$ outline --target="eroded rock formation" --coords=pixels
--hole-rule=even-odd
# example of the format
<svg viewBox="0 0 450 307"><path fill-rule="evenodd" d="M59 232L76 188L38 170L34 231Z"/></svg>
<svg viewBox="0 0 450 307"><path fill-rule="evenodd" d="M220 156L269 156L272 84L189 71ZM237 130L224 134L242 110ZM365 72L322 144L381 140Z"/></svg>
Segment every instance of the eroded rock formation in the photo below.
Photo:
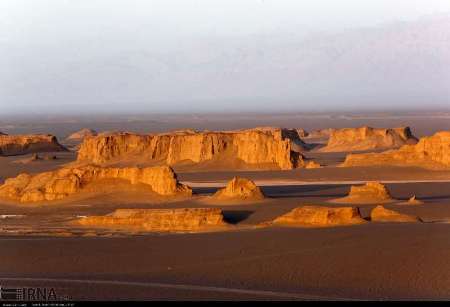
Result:
<svg viewBox="0 0 450 307"><path fill-rule="evenodd" d="M413 195L406 203L406 204L411 205L420 205L424 204L424 202L418 199L417 199L415 195Z"/></svg>
<svg viewBox="0 0 450 307"><path fill-rule="evenodd" d="M97 131L96 131L92 129L85 128L73 133L66 138L66 140L70 140L79 141L83 140L84 138L90 136L94 136L98 135Z"/></svg>
<svg viewBox="0 0 450 307"><path fill-rule="evenodd" d="M292 226L305 226L326 227L344 225L351 225L365 223L365 221L361 216L358 208L350 207L336 207L308 206L304 206L296 208L289 212L277 218L273 222L273 224Z"/></svg>
<svg viewBox="0 0 450 307"><path fill-rule="evenodd" d="M282 129L262 128L246 130L221 132L196 132L184 131L177 133L169 133L149 135L143 135L128 133L103 134L98 136L85 138L78 153L78 162L85 162L102 163L137 158L164 164L172 165L183 162L198 163L209 161L220 163L227 160L228 167L232 167L234 163L242 162L249 166L256 168L289 169L305 166L301 155L293 149L293 142L289 137L290 133Z"/></svg>
<svg viewBox="0 0 450 307"><path fill-rule="evenodd" d="M386 187L382 184L378 182L368 182L364 185L360 186L352 186L350 190L349 195L345 197L333 200L331 202L344 203L385 203L394 201Z"/></svg>
<svg viewBox="0 0 450 307"><path fill-rule="evenodd" d="M0 135L0 156L4 156L19 155L42 152L49 152L64 151L68 150L60 144L55 136L51 135L35 134L37 135Z"/></svg>
<svg viewBox="0 0 450 307"><path fill-rule="evenodd" d="M407 144L414 144L418 141L412 134L410 128L406 127L389 129L379 129L368 127L362 127L358 128L348 128L331 131L327 146L320 149L320 151L325 152L363 151L367 150L386 149L397 148Z"/></svg>
<svg viewBox="0 0 450 307"><path fill-rule="evenodd" d="M218 190L212 197L218 200L259 200L264 199L264 195L259 187L256 186L254 182L248 179L244 178L235 177L230 181L228 182L227 186L223 188Z"/></svg>
<svg viewBox="0 0 450 307"><path fill-rule="evenodd" d="M444 132L439 132L432 136L421 138L416 145L405 145L397 150L391 150L380 153L356 154L351 154L347 156L342 166L346 167L357 166L371 166L384 165L407 166L415 166L434 169L450 168L450 131L442 131Z"/></svg>
<svg viewBox="0 0 450 307"><path fill-rule="evenodd" d="M88 165L83 167L75 168L64 168L54 171L41 173L36 175L31 175L24 173L14 178L7 179L4 184L0 187L0 196L23 202L51 201L64 198L72 194L80 192L85 185L103 179L116 179L125 180L132 184L141 184L146 185L154 192L163 196L180 195L190 196L192 192L190 188L178 182L175 174L171 168L166 166L141 168L134 167L122 168L111 168Z"/></svg>
<svg viewBox="0 0 450 307"><path fill-rule="evenodd" d="M229 225L224 221L222 210L218 208L184 208L180 209L119 209L108 215L102 216L94 216L77 219L74 223L85 226L98 227L104 227L121 228L145 231L197 231L219 229Z"/></svg>
<svg viewBox="0 0 450 307"><path fill-rule="evenodd" d="M370 215L371 221L378 222L417 222L421 221L420 218L413 216L405 214L402 214L393 210L391 210L387 209L380 205L378 205L372 210Z"/></svg>

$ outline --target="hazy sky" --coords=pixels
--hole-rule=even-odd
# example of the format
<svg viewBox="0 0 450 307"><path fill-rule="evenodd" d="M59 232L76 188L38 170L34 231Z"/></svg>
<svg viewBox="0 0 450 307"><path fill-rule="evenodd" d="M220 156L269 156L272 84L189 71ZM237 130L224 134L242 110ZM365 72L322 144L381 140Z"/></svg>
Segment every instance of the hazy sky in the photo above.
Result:
<svg viewBox="0 0 450 307"><path fill-rule="evenodd" d="M40 111L58 112L71 111L140 111L157 112L243 110L279 110L283 108L302 110L356 108L375 104L380 107L415 105L446 106L449 102L449 75L442 66L448 64L450 0L316 0L312 1L262 0L142 0L0 0L0 113L13 113Z"/></svg>

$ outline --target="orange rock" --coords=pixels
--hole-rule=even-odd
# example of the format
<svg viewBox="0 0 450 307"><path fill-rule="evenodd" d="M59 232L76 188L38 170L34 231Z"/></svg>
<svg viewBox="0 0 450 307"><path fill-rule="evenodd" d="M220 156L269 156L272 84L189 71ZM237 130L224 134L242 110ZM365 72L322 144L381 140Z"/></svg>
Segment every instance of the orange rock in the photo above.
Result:
<svg viewBox="0 0 450 307"><path fill-rule="evenodd" d="M408 205L420 205L424 203L423 201L417 199L415 195L413 195L407 202Z"/></svg>
<svg viewBox="0 0 450 307"><path fill-rule="evenodd" d="M293 141L286 136L286 132L282 129L262 128L247 130L220 132L198 132L184 131L180 132L149 135L142 135L127 133L104 134L94 137L85 138L78 153L78 161L83 162L104 163L110 161L119 161L136 157L163 164L173 165L182 162L189 161L193 164L208 161L220 161L226 159L237 162L242 162L256 168L290 169L305 166L301 155L293 149Z"/></svg>
<svg viewBox="0 0 450 307"><path fill-rule="evenodd" d="M402 214L392 210L389 210L380 205L377 205L371 212L371 221L378 222L416 222L421 221L420 218L404 214Z"/></svg>
<svg viewBox="0 0 450 307"><path fill-rule="evenodd" d="M343 198L335 199L330 202L343 203L380 203L392 202L394 201L386 187L382 184L378 182L368 182L364 185L360 186L353 186L351 187L349 195Z"/></svg>
<svg viewBox="0 0 450 307"><path fill-rule="evenodd" d="M73 133L66 138L68 140L81 140L89 136L95 136L99 134L94 130L86 128L84 128L74 133Z"/></svg>
<svg viewBox="0 0 450 307"><path fill-rule="evenodd" d="M391 165L402 166L415 166L435 169L450 168L450 131L442 131L444 132L439 132L432 136L421 138L416 145L403 145L400 149L387 151L380 153L358 154L351 154L347 156L342 166L346 167L357 166Z"/></svg>
<svg viewBox="0 0 450 307"><path fill-rule="evenodd" d="M229 226L224 220L222 210L218 208L183 208L181 209L121 209L115 210L112 214L101 216L84 217L74 221L75 224L79 224L84 226L99 227L106 227L121 228L145 231L195 231L219 229Z"/></svg>
<svg viewBox="0 0 450 307"><path fill-rule="evenodd" d="M325 152L361 151L366 150L397 148L407 144L414 144L418 141L412 134L409 127L396 128L392 129L379 129L368 127L362 127L358 128L348 128L335 130L331 132L327 146L320 149L320 151Z"/></svg>
<svg viewBox="0 0 450 307"><path fill-rule="evenodd" d="M237 199L244 200L259 200L264 199L264 195L258 186L257 187L253 181L243 178L235 177L230 181L229 181L226 187L218 190L213 196L215 198L219 200Z"/></svg>
<svg viewBox="0 0 450 307"><path fill-rule="evenodd" d="M344 225L351 225L365 223L365 221L361 216L358 208L350 207L339 207L337 208L333 207L311 206L304 206L296 208L289 212L275 219L272 224L275 224L297 226L307 226L326 227Z"/></svg>
<svg viewBox="0 0 450 307"><path fill-rule="evenodd" d="M0 156L20 155L32 153L45 152L63 151L67 151L58 141L56 137L52 135L44 135L39 134L35 135L0 135Z"/></svg>
<svg viewBox="0 0 450 307"><path fill-rule="evenodd" d="M177 195L184 195L189 196L193 193L190 188L179 183L174 172L171 168L166 166L141 168L134 167L122 168L113 168L101 167L89 165L77 168L63 168L55 171L42 173L35 175L21 174L15 178L7 179L4 184L0 187L0 196L14 199L23 202L31 202L61 199L73 194L80 192L84 185L103 179L120 179L128 181L132 184L141 184L148 185L151 190L156 193L164 196Z"/></svg>

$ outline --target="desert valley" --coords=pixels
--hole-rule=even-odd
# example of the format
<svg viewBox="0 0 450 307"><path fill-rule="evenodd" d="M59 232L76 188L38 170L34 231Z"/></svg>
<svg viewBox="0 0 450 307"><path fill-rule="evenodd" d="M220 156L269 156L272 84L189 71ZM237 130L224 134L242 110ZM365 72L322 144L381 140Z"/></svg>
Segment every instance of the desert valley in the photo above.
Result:
<svg viewBox="0 0 450 307"><path fill-rule="evenodd" d="M80 127L62 135L41 134L37 132L14 134L14 126L7 126L0 136L1 183L0 188L0 268L2 285L32 286L37 284L57 287L58 291L74 299L301 299L448 299L450 295L450 194L450 132L435 126L433 134L416 136L413 119L411 126L397 127L393 118L388 127L376 128L361 125L356 121L345 121L349 126L345 128L304 129L300 123L292 128L269 126L216 130L170 129L164 132L128 131L126 121L105 132L93 127Z"/></svg>

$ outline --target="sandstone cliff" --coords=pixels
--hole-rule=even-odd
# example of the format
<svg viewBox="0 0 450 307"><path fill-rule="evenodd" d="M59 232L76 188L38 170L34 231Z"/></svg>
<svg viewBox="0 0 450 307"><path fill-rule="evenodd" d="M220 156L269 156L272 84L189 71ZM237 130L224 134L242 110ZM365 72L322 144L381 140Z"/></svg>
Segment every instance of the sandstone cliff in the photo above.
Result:
<svg viewBox="0 0 450 307"><path fill-rule="evenodd" d="M332 207L310 206L302 206L294 209L286 214L274 219L273 224L292 226L305 226L326 227L344 225L351 225L365 223L365 221L361 216L358 208L348 207Z"/></svg>
<svg viewBox="0 0 450 307"><path fill-rule="evenodd" d="M378 222L417 222L421 221L420 218L413 216L399 213L395 211L391 210L389 210L380 205L378 205L372 210L370 215L371 221Z"/></svg>
<svg viewBox="0 0 450 307"><path fill-rule="evenodd" d="M362 127L358 128L348 128L335 130L331 132L327 145L318 151L327 152L361 151L367 150L388 149L401 147L406 144L414 144L418 141L412 134L409 127L396 128L392 129L379 129L368 127Z"/></svg>
<svg viewBox="0 0 450 307"><path fill-rule="evenodd" d="M232 200L236 199L241 200L259 200L264 199L264 195L258 186L257 187L253 181L243 178L235 177L230 181L228 182L227 186L219 190L212 196L216 199L221 200Z"/></svg>
<svg viewBox="0 0 450 307"><path fill-rule="evenodd" d="M387 151L380 153L356 154L347 155L347 156L342 166L346 167L357 166L395 165L398 166L415 166L434 169L450 168L450 131L442 131L444 132L439 132L432 136L421 138L416 145L403 145L400 149Z"/></svg>
<svg viewBox="0 0 450 307"><path fill-rule="evenodd" d="M364 185L360 186L352 186L348 196L341 198L332 200L331 202L342 203L385 203L394 201L386 187L382 184L377 182L368 182Z"/></svg>
<svg viewBox="0 0 450 307"><path fill-rule="evenodd" d="M77 168L64 168L54 171L41 173L36 175L21 174L15 178L7 179L4 184L0 187L0 197L4 197L23 202L47 201L61 199L81 191L85 185L104 179L116 179L125 180L132 184L141 184L146 185L154 192L163 196L178 195L184 195L189 196L193 193L190 188L178 182L175 174L169 166L140 168L135 167L123 168L107 168L89 165Z"/></svg>
<svg viewBox="0 0 450 307"><path fill-rule="evenodd" d="M103 134L98 136L85 138L78 153L78 162L84 162L103 163L137 158L158 163L172 165L183 162L198 163L209 161L220 163L227 160L227 166L232 167L234 163L242 163L254 168L289 169L305 166L301 155L293 149L293 142L289 137L290 133L282 129L267 129L259 128L256 129L222 132L196 132L184 131L177 133L170 133L147 135L143 135L128 133Z"/></svg>
<svg viewBox="0 0 450 307"><path fill-rule="evenodd" d="M224 220L222 210L218 208L185 208L181 209L120 209L116 210L111 214L103 216L98 216L86 217L75 220L74 223L85 226L109 228L107 227L131 229L141 231L159 231L163 232L170 231L194 231L211 230L223 228L229 225Z"/></svg>
<svg viewBox="0 0 450 307"><path fill-rule="evenodd" d="M89 136L95 136L99 134L94 130L86 128L84 128L74 133L73 133L66 138L66 140L76 141L80 141Z"/></svg>
<svg viewBox="0 0 450 307"><path fill-rule="evenodd" d="M68 150L62 146L58 141L56 137L51 135L36 134L38 135L0 135L0 156L20 155L32 153L42 152L65 151Z"/></svg>

